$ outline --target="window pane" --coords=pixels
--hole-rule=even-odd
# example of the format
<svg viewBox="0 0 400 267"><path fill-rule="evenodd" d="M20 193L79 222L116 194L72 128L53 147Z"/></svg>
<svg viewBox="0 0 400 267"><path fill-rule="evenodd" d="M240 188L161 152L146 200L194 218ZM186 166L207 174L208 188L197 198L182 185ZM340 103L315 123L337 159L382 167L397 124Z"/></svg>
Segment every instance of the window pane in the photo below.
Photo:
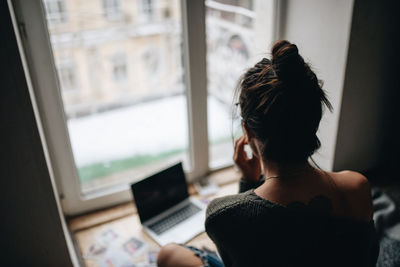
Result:
<svg viewBox="0 0 400 267"><path fill-rule="evenodd" d="M189 170L188 153L188 137L187 106L183 81L183 71L181 55L182 36L179 0L138 1L118 0L45 0L49 31L60 82L65 113L74 156L83 193L122 183L130 182L170 162L182 160ZM54 23L56 17L61 19Z"/></svg>
<svg viewBox="0 0 400 267"><path fill-rule="evenodd" d="M208 81L208 120L210 155L210 166L214 168L232 164L233 146L232 139L242 134L239 118L233 120L232 115L235 111L233 103L234 90L240 77L248 67L253 65L264 56L269 49L272 36L272 0L206 0L206 8L207 67Z"/></svg>

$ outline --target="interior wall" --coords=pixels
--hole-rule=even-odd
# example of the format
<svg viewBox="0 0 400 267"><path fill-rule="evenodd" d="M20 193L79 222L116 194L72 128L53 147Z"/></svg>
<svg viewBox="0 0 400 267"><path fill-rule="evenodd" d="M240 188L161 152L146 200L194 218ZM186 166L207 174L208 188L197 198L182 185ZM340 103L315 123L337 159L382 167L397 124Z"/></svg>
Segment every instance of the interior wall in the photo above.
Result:
<svg viewBox="0 0 400 267"><path fill-rule="evenodd" d="M63 229L62 223L56 201L40 138L20 57L8 6L6 1L0 1L0 33L2 37L2 45L0 51L0 79L1 83L0 98L0 136L1 143L0 164L1 168L0 181L0 234L2 241L0 246L1 266L73 266Z"/></svg>
<svg viewBox="0 0 400 267"><path fill-rule="evenodd" d="M398 105L399 94L398 53L397 40L399 35L398 20L398 1L355 0L352 26L345 79L334 164L334 170L347 169L353 169L361 171L367 171L383 165L394 168L398 161L399 139L400 133L397 124L400 120Z"/></svg>
<svg viewBox="0 0 400 267"><path fill-rule="evenodd" d="M286 0L282 2L281 27L280 38L288 40L298 46L300 53L306 61L310 63L314 71L319 79L323 80L324 84L323 88L326 92L328 97L331 102L334 109L333 114L326 110L321 122L318 135L322 144L321 148L313 155L314 159L320 167L326 170L331 170L333 167L336 139L341 102L347 55L347 51L351 27L353 0L326 0L322 1L318 0Z"/></svg>

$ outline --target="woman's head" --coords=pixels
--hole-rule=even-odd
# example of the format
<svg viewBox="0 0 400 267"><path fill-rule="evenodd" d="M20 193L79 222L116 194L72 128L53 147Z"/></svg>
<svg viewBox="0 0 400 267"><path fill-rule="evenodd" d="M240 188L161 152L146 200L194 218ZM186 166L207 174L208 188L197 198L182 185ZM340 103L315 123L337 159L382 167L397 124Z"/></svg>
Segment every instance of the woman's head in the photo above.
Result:
<svg viewBox="0 0 400 267"><path fill-rule="evenodd" d="M255 137L258 141L263 159L284 163L304 162L321 146L316 134L322 115L322 108L324 104L331 110L331 104L327 99L315 74L299 54L297 46L287 41L283 40L278 42L273 46L271 60L264 58L242 76L238 88L240 110L246 132L250 135Z"/></svg>

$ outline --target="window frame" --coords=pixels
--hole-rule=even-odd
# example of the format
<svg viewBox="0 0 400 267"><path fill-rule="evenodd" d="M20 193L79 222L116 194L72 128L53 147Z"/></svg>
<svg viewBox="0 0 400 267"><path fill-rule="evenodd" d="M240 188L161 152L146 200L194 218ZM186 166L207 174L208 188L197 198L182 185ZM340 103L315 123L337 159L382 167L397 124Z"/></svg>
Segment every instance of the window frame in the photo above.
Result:
<svg viewBox="0 0 400 267"><path fill-rule="evenodd" d="M74 215L132 200L129 185L123 184L95 192L83 195L80 189L80 183L73 155L62 102L61 92L49 36L43 0L12 0L12 5L19 27L19 32L23 45L25 56L28 63L29 75L28 79L32 82L34 96L37 101L39 116L42 125L46 143L44 148L48 152L57 187L59 191L64 214L69 215ZM181 0L183 47L183 64L186 89L189 130L189 156L191 164L191 171L186 173L189 182L206 176L211 170L209 166L209 148L207 124L207 98L208 94L207 85L206 58L206 6L204 1ZM279 0L271 0L274 16L270 19L273 26L272 33L274 40L278 34Z"/></svg>

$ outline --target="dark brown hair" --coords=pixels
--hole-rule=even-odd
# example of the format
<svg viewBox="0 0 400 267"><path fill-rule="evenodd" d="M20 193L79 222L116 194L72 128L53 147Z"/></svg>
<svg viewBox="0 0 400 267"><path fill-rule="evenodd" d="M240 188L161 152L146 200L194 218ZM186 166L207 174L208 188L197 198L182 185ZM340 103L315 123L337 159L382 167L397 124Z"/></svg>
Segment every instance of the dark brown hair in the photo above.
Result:
<svg viewBox="0 0 400 267"><path fill-rule="evenodd" d="M285 40L281 40L275 43L272 49L272 56L271 60L264 58L242 76L239 82L238 91L240 110L241 116L246 127L252 131L257 139L262 142L262 157L268 160L284 163L306 161L321 145L316 135L322 115L322 108L324 104L332 111L331 105L322 89L322 84L308 65L299 54L297 46Z"/></svg>

